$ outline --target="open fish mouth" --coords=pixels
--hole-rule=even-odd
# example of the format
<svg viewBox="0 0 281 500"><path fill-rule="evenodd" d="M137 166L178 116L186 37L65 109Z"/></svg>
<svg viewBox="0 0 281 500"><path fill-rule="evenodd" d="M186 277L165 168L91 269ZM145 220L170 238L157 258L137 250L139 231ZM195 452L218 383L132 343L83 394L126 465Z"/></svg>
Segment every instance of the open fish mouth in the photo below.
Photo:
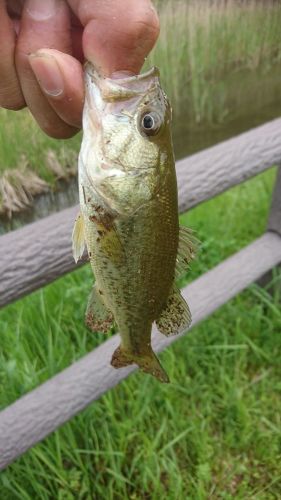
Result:
<svg viewBox="0 0 281 500"><path fill-rule="evenodd" d="M142 91L147 91L147 82L151 82L159 80L160 73L158 68L154 66L147 71L138 75L126 75L122 76L122 72L116 73L114 78L110 77L105 78L101 76L95 68L92 63L86 61L85 66L85 71L86 85L90 87L93 83L101 87L105 81L116 89L118 87L124 87L124 90L128 90L129 92L133 92L138 93ZM128 84L129 88L125 89ZM145 83L146 85L143 89ZM122 94L119 96L122 97Z"/></svg>
<svg viewBox="0 0 281 500"><path fill-rule="evenodd" d="M140 75L121 76L122 72L117 78L106 78L100 75L93 65L87 61L85 68L86 103L92 108L94 101L96 109L100 108L102 111L104 108L104 103L120 103L122 108L122 102L136 98L137 101L157 88L160 87L159 76L159 69L155 66Z"/></svg>

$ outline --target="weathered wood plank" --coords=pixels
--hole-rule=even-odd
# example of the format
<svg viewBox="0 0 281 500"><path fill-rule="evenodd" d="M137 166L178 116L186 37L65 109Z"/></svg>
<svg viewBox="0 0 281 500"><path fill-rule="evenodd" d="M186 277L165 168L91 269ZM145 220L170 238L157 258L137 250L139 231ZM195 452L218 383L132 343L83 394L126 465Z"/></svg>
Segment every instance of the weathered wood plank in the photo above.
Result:
<svg viewBox="0 0 281 500"><path fill-rule="evenodd" d="M177 170L179 193L179 208L181 212L191 208L202 202L259 173L275 164L281 163L281 143L280 139L281 125L281 119L278 119L178 162L176 166ZM78 211L78 206L63 211L0 237L0 307L9 303L51 282L76 267L71 254L71 235L74 220Z"/></svg>
<svg viewBox="0 0 281 500"><path fill-rule="evenodd" d="M77 215L78 207L72 207L45 218L39 221L29 224L18 230L8 233L0 238L0 307L51 282L60 276L72 270L76 267L71 252L71 239L73 223Z"/></svg>
<svg viewBox="0 0 281 500"><path fill-rule="evenodd" d="M115 335L86 356L30 393L24 396L9 407L0 413L0 469L5 467L23 453L87 406L134 371L136 367L131 367L115 370L110 364L111 355L119 343L119 336ZM263 274L281 261L281 239L277 234L267 233L250 245L199 278L184 289L183 294L188 301L193 315L193 326L202 320L245 288ZM153 329L153 347L158 352L169 346L173 342L182 336L166 338Z"/></svg>
<svg viewBox="0 0 281 500"><path fill-rule="evenodd" d="M281 151L281 119L276 119L266 124L251 130L182 160L177 163L179 199L179 208L182 213L192 207L223 192L233 186L245 181L261 172L270 166L281 164L280 149Z"/></svg>

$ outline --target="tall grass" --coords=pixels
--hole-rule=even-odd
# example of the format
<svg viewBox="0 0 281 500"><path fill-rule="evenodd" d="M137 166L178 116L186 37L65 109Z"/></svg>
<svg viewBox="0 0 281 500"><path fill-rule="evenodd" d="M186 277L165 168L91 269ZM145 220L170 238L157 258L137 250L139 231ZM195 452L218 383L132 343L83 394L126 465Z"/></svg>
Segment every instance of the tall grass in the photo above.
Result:
<svg viewBox="0 0 281 500"><path fill-rule="evenodd" d="M225 75L242 68L252 70L257 69L262 65L269 70L273 64L281 62L281 39L280 35L281 13L281 4L268 0L264 2L253 0L241 2L234 0L203 0L199 1L185 0L167 0L158 4L161 23L161 31L160 38L154 50L148 58L147 64L156 64L161 68L162 80L175 109L185 106L188 112L188 119L197 123L203 121L214 122L223 120L227 106L227 88L224 82Z"/></svg>
<svg viewBox="0 0 281 500"><path fill-rule="evenodd" d="M28 110L24 110L16 112L0 109L0 175L7 169L21 168L21 165L27 161L30 168L32 168L40 177L49 182L54 180L55 175L51 168L48 168L47 162L48 152L50 150L54 152L62 166L66 166L73 161L73 151L78 149L80 138L76 137L67 141L63 140L59 141L48 137L41 131Z"/></svg>

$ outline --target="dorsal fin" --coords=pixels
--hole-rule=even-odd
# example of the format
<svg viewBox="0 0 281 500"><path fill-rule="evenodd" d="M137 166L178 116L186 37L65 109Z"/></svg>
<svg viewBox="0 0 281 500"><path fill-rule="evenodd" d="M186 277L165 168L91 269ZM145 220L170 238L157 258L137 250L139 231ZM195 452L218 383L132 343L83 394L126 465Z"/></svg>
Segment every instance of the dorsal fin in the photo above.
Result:
<svg viewBox="0 0 281 500"><path fill-rule="evenodd" d="M199 242L197 238L193 234L192 230L182 225L179 232L179 240L177 257L176 264L176 278L178 278L188 270L189 264L194 258L196 254L198 247Z"/></svg>

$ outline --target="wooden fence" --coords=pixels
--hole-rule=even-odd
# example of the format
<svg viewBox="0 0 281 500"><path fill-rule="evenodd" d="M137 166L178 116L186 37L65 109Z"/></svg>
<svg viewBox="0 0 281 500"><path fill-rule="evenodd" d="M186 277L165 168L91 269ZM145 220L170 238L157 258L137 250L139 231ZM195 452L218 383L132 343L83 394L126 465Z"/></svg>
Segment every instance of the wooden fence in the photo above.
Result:
<svg viewBox="0 0 281 500"><path fill-rule="evenodd" d="M4 468L31 447L40 441L134 371L136 367L132 366L116 370L110 364L111 355L119 343L119 335L114 335L93 351L71 366L21 398L0 413L0 469ZM281 166L281 118L177 162L177 171L179 191L179 211L183 212L209 199L273 166ZM51 282L76 267L71 254L71 235L73 224L78 208L73 207L0 237L0 307L5 305ZM279 168L267 230L261 237L205 274L183 289L183 294L188 300L192 313L194 326L218 308L281 262L281 168ZM158 353L183 335L167 338L159 334L154 327L152 339L153 349Z"/></svg>

